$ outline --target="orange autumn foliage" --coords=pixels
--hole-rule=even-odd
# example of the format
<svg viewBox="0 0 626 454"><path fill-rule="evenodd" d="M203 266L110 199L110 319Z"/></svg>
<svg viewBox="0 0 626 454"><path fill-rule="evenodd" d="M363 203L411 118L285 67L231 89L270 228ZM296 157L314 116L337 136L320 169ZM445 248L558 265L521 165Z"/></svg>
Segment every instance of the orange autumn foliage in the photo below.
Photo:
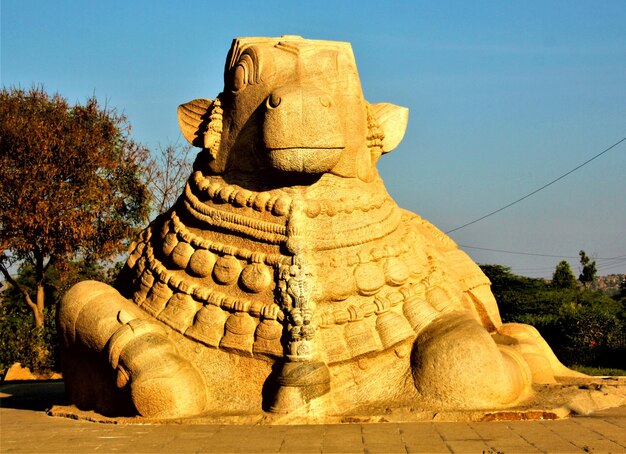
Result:
<svg viewBox="0 0 626 454"><path fill-rule="evenodd" d="M9 268L15 262L26 260L35 266L36 289L20 288L26 303L33 311L36 326L43 325L43 284L47 267L53 263L60 269L69 258L79 256L90 260L109 259L124 250L134 230L144 223L148 215L150 196L142 177L142 166L148 157L148 150L130 139L130 127L125 116L99 103L93 95L83 104L70 105L67 100L57 94L50 96L42 88L36 87L26 91L19 88L3 88L0 92L0 271L13 286L18 285L10 275Z"/></svg>

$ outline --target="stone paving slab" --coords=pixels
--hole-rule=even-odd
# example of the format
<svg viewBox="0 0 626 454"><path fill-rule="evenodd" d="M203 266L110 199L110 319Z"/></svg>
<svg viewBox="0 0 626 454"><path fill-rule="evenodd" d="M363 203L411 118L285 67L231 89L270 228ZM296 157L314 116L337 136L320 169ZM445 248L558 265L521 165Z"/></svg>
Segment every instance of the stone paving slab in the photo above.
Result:
<svg viewBox="0 0 626 454"><path fill-rule="evenodd" d="M182 424L160 425L138 425L106 424L46 416L45 409L62 402L63 392L58 383L0 385L0 453L66 453L70 452L179 453L465 453L626 453L626 406L600 411L592 415L559 420L476 422L437 422L332 424L303 426L278 426L186 425Z"/></svg>

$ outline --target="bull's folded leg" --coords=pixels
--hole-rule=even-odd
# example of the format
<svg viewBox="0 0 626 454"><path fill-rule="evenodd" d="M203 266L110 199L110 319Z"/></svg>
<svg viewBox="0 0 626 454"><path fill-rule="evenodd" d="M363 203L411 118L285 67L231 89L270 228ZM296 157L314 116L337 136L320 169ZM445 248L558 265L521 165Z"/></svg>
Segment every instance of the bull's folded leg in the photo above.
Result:
<svg viewBox="0 0 626 454"><path fill-rule="evenodd" d="M507 323L500 326L494 335L494 339L500 344L508 344L522 355L528 364L532 373L533 383L555 383L559 377L586 377L586 375L572 370L568 368L560 362L548 344L537 330L537 329L527 324L513 323Z"/></svg>
<svg viewBox="0 0 626 454"><path fill-rule="evenodd" d="M80 408L96 410L104 414L137 413L143 416L162 418L178 417L201 413L206 408L206 388L202 376L193 365L179 355L176 348L160 325L156 322L144 319L142 311L125 299L113 288L100 282L86 281L75 285L63 298L58 314L58 324L61 337L61 348L70 354L64 354L63 372L68 396Z"/></svg>
<svg viewBox="0 0 626 454"><path fill-rule="evenodd" d="M496 408L512 404L530 394L531 374L523 357L511 347L497 345L490 335L471 315L460 312L452 312L440 316L420 332L414 344L412 355L412 367L415 386L424 400L430 403L436 408L453 410L467 409Z"/></svg>

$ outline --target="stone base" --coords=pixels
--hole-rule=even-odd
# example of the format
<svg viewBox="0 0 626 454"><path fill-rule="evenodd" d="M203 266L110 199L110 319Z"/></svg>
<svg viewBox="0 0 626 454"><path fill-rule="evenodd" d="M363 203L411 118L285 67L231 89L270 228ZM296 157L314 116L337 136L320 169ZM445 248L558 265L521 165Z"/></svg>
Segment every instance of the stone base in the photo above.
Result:
<svg viewBox="0 0 626 454"><path fill-rule="evenodd" d="M445 422L560 419L576 415L585 415L605 409L626 405L626 377L591 377L589 378L566 378L557 384L535 385L533 397L522 404L508 409L437 412L409 402L383 403L360 407L341 414L327 414L317 418L261 412L251 412L247 414L213 413L188 418L166 419L156 419L137 417L106 417L91 411L82 411L73 406L53 406L48 415L102 423L123 424L187 424L194 425L227 424L237 425L328 424L396 422L436 421Z"/></svg>

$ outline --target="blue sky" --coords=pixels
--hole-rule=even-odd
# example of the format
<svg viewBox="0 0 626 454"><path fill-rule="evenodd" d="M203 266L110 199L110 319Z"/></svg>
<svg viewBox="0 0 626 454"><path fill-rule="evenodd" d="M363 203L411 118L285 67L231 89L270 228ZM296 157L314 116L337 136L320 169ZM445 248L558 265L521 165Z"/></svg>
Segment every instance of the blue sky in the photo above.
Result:
<svg viewBox="0 0 626 454"><path fill-rule="evenodd" d="M93 94L125 113L133 126L133 138L153 148L180 140L175 112L178 104L199 97L213 97L221 91L224 60L232 38L239 36L278 36L292 33L308 38L350 41L353 46L365 95L372 102L390 102L410 107L409 127L401 145L378 163L388 189L400 205L423 216L446 232L501 207L565 173L626 136L626 1L386 1L253 1L223 2L195 1L55 1L3 0L1 6L1 81L4 86L41 84L78 103ZM626 142L555 184L505 211L450 234L477 262L510 265L516 273L534 276L550 276L561 257L576 257L580 248L598 259L600 274L626 273ZM481 250L475 247L556 256L544 257ZM578 271L577 259L571 259L573 270Z"/></svg>

